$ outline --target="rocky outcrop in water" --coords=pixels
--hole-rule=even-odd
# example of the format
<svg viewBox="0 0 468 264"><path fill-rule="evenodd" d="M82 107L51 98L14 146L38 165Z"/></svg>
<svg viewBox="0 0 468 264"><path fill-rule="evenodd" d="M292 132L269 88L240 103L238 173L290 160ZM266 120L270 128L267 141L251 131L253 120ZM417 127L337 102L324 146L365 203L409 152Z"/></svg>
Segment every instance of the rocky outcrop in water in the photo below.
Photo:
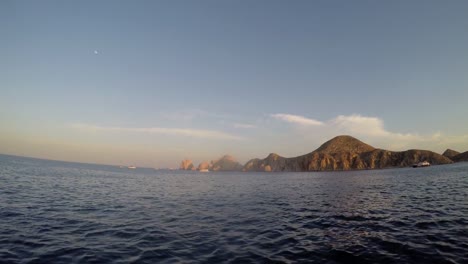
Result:
<svg viewBox="0 0 468 264"><path fill-rule="evenodd" d="M187 159L186 159L182 161L180 165L179 169L184 170L193 170L194 168L194 166L191 160Z"/></svg>
<svg viewBox="0 0 468 264"><path fill-rule="evenodd" d="M242 170L243 166L238 162L237 162L235 158L229 155L224 155L224 156L217 160L211 161L211 166L210 170L217 171L238 171Z"/></svg>
<svg viewBox="0 0 468 264"><path fill-rule="evenodd" d="M217 160L213 160L210 162L205 161L199 164L197 170L221 171L241 171L243 167L240 163L237 162L235 158L229 155L225 155Z"/></svg>
<svg viewBox="0 0 468 264"><path fill-rule="evenodd" d="M447 149L442 155L450 159L451 159L455 156L461 153L459 152L451 149Z"/></svg>
<svg viewBox="0 0 468 264"><path fill-rule="evenodd" d="M247 162L242 170L247 171L323 171L342 170L365 169L377 169L393 167L407 167L422 161L427 161L434 165L453 163L450 159L434 152L425 150L410 150L397 152L380 149L377 149L350 136L338 136L326 142L313 152L301 156L290 158L281 157L277 154L273 153L269 155L264 159L253 159Z"/></svg>
<svg viewBox="0 0 468 264"><path fill-rule="evenodd" d="M210 163L206 162L208 161L203 161L205 162L200 163L197 169L198 170L209 170L210 168Z"/></svg>

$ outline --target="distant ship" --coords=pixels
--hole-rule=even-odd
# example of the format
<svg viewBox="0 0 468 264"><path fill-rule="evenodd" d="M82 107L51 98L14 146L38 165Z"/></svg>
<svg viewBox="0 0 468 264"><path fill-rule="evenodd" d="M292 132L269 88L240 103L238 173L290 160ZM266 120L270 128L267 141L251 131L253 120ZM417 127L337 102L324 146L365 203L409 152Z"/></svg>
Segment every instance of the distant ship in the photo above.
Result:
<svg viewBox="0 0 468 264"><path fill-rule="evenodd" d="M134 166L129 166L126 168L131 169L136 169L136 167Z"/></svg>
<svg viewBox="0 0 468 264"><path fill-rule="evenodd" d="M412 166L413 168L422 167L427 167L432 165L428 162L426 161L422 161L424 162L420 162L416 164L413 164Z"/></svg>

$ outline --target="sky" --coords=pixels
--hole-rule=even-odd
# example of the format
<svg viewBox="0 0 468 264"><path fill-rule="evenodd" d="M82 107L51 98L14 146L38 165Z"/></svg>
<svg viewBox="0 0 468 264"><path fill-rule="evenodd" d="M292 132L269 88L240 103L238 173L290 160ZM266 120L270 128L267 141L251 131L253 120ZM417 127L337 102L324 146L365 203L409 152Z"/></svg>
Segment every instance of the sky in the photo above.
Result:
<svg viewBox="0 0 468 264"><path fill-rule="evenodd" d="M254 157L262 158L273 152L288 158L308 153L335 136L347 133L375 147L398 151L414 148L427 149L440 153L449 148L459 151L468 151L468 1L407 1L226 1L16 1L0 0L0 153L71 161L153 167L177 167L182 159L188 158L197 163L230 154L243 163Z"/></svg>

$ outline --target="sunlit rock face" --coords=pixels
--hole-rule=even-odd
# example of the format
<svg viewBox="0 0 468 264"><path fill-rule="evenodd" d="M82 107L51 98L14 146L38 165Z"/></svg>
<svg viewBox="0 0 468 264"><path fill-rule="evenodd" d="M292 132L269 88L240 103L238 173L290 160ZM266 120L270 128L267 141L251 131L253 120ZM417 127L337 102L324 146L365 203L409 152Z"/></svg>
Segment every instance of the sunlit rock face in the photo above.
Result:
<svg viewBox="0 0 468 264"><path fill-rule="evenodd" d="M210 163L206 162L208 161L203 161L205 162L200 163L197 169L198 170L209 170L210 168Z"/></svg>
<svg viewBox="0 0 468 264"><path fill-rule="evenodd" d="M434 165L453 163L450 159L434 152L425 150L410 150L398 152L390 151L381 149L377 149L350 136L338 136L326 142L313 152L301 156L290 158L286 158L273 153L269 155L264 159L253 159L247 162L242 170L247 171L323 171L344 170L367 169L376 169L394 167L406 167L422 161L427 161Z"/></svg>
<svg viewBox="0 0 468 264"><path fill-rule="evenodd" d="M217 160L213 160L210 162L205 161L199 164L199 165L196 170L200 170L221 171L241 171L243 167L240 163L237 162L235 158L229 155L225 155Z"/></svg>
<svg viewBox="0 0 468 264"><path fill-rule="evenodd" d="M186 159L182 161L180 165L179 169L184 170L191 170L195 167L194 166L191 160Z"/></svg>
<svg viewBox="0 0 468 264"><path fill-rule="evenodd" d="M211 161L211 163L210 170L217 171L238 171L242 170L243 166L238 162L237 162L235 158L229 155L224 155L224 156L217 160Z"/></svg>

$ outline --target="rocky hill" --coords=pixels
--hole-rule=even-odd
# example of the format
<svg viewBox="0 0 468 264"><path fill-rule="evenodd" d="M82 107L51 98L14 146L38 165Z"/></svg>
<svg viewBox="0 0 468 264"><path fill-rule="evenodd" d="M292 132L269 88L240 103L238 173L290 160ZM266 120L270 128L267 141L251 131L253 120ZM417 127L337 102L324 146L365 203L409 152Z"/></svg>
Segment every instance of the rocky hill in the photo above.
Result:
<svg viewBox="0 0 468 264"><path fill-rule="evenodd" d="M447 149L442 155L450 159L451 159L455 156L461 153L459 152L451 149Z"/></svg>
<svg viewBox="0 0 468 264"><path fill-rule="evenodd" d="M455 162L459 162L468 161L468 151L465 152L461 153L459 153L459 154L452 157L451 159Z"/></svg>
<svg viewBox="0 0 468 264"><path fill-rule="evenodd" d="M346 152L355 153L369 152L375 150L375 148L353 137L346 135L338 136L326 142L319 147L315 152L317 152L329 154Z"/></svg>
<svg viewBox="0 0 468 264"><path fill-rule="evenodd" d="M365 169L376 169L394 167L406 167L421 161L427 161L434 165L453 163L450 159L434 152L425 150L409 150L399 152L377 149L350 136L338 136L326 142L313 152L301 156L290 158L285 158L273 153L269 155L264 159L253 159L247 162L242 170L247 171L321 171L342 170Z"/></svg>

